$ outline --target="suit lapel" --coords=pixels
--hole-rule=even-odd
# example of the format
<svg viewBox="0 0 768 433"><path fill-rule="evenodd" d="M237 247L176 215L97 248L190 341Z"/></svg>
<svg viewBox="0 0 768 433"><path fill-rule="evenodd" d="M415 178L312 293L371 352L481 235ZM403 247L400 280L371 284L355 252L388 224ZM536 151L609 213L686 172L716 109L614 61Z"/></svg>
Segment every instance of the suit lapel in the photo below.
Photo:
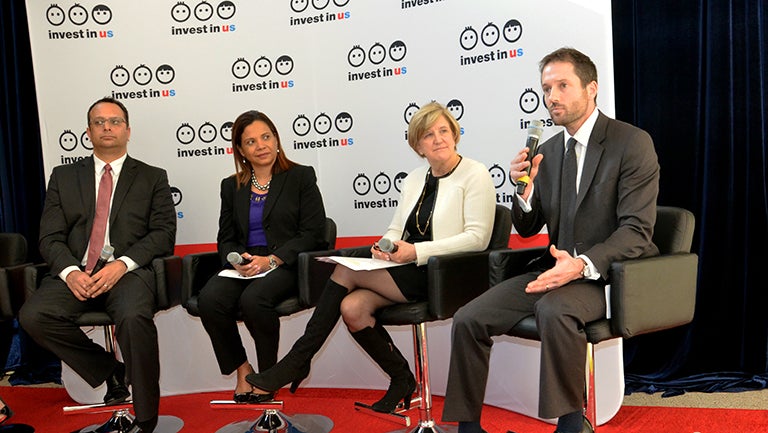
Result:
<svg viewBox="0 0 768 433"><path fill-rule="evenodd" d="M591 133L585 156L576 204L577 211L583 200L590 188L595 176L599 162L604 151L603 143L605 139L608 122L608 118L600 112Z"/></svg>
<svg viewBox="0 0 768 433"><path fill-rule="evenodd" d="M88 216L87 221L85 238L88 239L92 228L95 211L95 203L96 199L95 186L95 166L93 156L80 160L77 172L77 181L79 190L82 195L82 202Z"/></svg>
<svg viewBox="0 0 768 433"><path fill-rule="evenodd" d="M138 164L131 157L127 156L120 173L112 201L110 216L110 226L113 224L132 184L136 177L138 172Z"/></svg>
<svg viewBox="0 0 768 433"><path fill-rule="evenodd" d="M266 201L263 213L263 219L266 220L275 206L275 204L283 189L285 187L287 175L288 171L273 175L270 185L270 189Z"/></svg>
<svg viewBox="0 0 768 433"><path fill-rule="evenodd" d="M236 177L235 178L233 184L234 190L234 207L235 219L239 225L240 232L245 234L247 240L249 229L250 199L251 188L250 187L250 182L240 187Z"/></svg>

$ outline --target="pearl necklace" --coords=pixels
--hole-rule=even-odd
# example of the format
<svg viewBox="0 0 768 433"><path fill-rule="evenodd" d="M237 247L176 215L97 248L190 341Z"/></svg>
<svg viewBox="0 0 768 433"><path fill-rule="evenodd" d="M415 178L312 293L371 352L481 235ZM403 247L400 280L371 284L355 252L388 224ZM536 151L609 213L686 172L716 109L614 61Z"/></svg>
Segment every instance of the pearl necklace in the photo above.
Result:
<svg viewBox="0 0 768 433"><path fill-rule="evenodd" d="M251 172L251 182L254 188L255 188L260 191L268 191L270 187L271 181L271 176L270 179L265 185L261 185L258 181L253 170Z"/></svg>

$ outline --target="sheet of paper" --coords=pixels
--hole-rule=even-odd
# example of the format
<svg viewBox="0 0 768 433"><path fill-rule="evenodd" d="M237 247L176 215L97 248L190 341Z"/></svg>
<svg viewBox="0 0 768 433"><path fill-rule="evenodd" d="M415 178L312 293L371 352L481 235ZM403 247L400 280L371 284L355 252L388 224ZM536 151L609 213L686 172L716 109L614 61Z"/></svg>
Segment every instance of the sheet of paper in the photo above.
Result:
<svg viewBox="0 0 768 433"><path fill-rule="evenodd" d="M261 278L272 272L273 268L267 271L253 276L243 276L237 271L233 269L224 269L217 274L220 276L229 278L240 279L248 279Z"/></svg>
<svg viewBox="0 0 768 433"><path fill-rule="evenodd" d="M362 270L367 270L367 271L403 265L405 263L395 263L395 262L369 258L334 256L326 256L324 257L316 257L317 260L330 263L336 263L357 271Z"/></svg>

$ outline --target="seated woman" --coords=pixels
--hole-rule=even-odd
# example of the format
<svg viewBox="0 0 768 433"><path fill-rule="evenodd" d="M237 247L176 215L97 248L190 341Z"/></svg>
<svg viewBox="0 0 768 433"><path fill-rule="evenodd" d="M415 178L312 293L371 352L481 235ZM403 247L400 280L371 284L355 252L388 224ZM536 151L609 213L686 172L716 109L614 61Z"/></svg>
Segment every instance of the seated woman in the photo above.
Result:
<svg viewBox="0 0 768 433"><path fill-rule="evenodd" d="M221 181L221 205L217 243L222 264L226 264L228 253L237 252L242 256L242 263L232 265L241 275L250 277L269 272L261 278L235 279L216 275L208 281L199 294L199 310L203 325L210 337L221 373L227 375L236 370L237 379L233 400L244 403L254 403L271 399L270 395L252 394L252 386L245 381L246 375L254 371L248 360L238 332L237 320L239 312L255 343L259 372L268 369L277 362L280 322L274 306L298 293L296 263L299 252L328 248L323 238L326 215L313 168L296 164L288 159L282 149L278 132L273 122L263 112L249 111L239 115L232 128L233 153L237 172Z"/></svg>
<svg viewBox="0 0 768 433"><path fill-rule="evenodd" d="M254 392L272 393L292 381L291 392L308 376L312 357L321 347L341 315L355 340L390 377L391 381L385 396L371 406L379 412L392 412L401 399L408 408L415 388L415 380L406 360L394 345L386 330L375 320L374 311L389 305L426 299L427 280L426 265L431 256L483 250L488 246L494 221L495 189L485 165L457 154L456 145L461 137L459 125L449 111L439 103L429 103L414 114L409 126L408 139L410 147L428 162L428 166L415 169L404 179L400 201L384 238L392 242L397 248L389 252L381 251L376 243L371 249L373 257L405 264L401 266L371 271L353 271L343 266L337 265L320 298L303 336L299 338L287 355L273 368L258 374L250 374L245 378L254 388Z"/></svg>

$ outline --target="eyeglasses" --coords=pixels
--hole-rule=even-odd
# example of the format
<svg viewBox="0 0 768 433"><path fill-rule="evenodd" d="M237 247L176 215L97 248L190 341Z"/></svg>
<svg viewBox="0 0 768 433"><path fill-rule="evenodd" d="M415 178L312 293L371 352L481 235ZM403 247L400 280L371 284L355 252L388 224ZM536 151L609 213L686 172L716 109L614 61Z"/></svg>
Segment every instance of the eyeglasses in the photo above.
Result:
<svg viewBox="0 0 768 433"><path fill-rule="evenodd" d="M102 118L97 118L91 121L91 125L102 127L108 123L112 126L116 127L121 125L126 122L125 119L118 117L113 117L108 119Z"/></svg>

